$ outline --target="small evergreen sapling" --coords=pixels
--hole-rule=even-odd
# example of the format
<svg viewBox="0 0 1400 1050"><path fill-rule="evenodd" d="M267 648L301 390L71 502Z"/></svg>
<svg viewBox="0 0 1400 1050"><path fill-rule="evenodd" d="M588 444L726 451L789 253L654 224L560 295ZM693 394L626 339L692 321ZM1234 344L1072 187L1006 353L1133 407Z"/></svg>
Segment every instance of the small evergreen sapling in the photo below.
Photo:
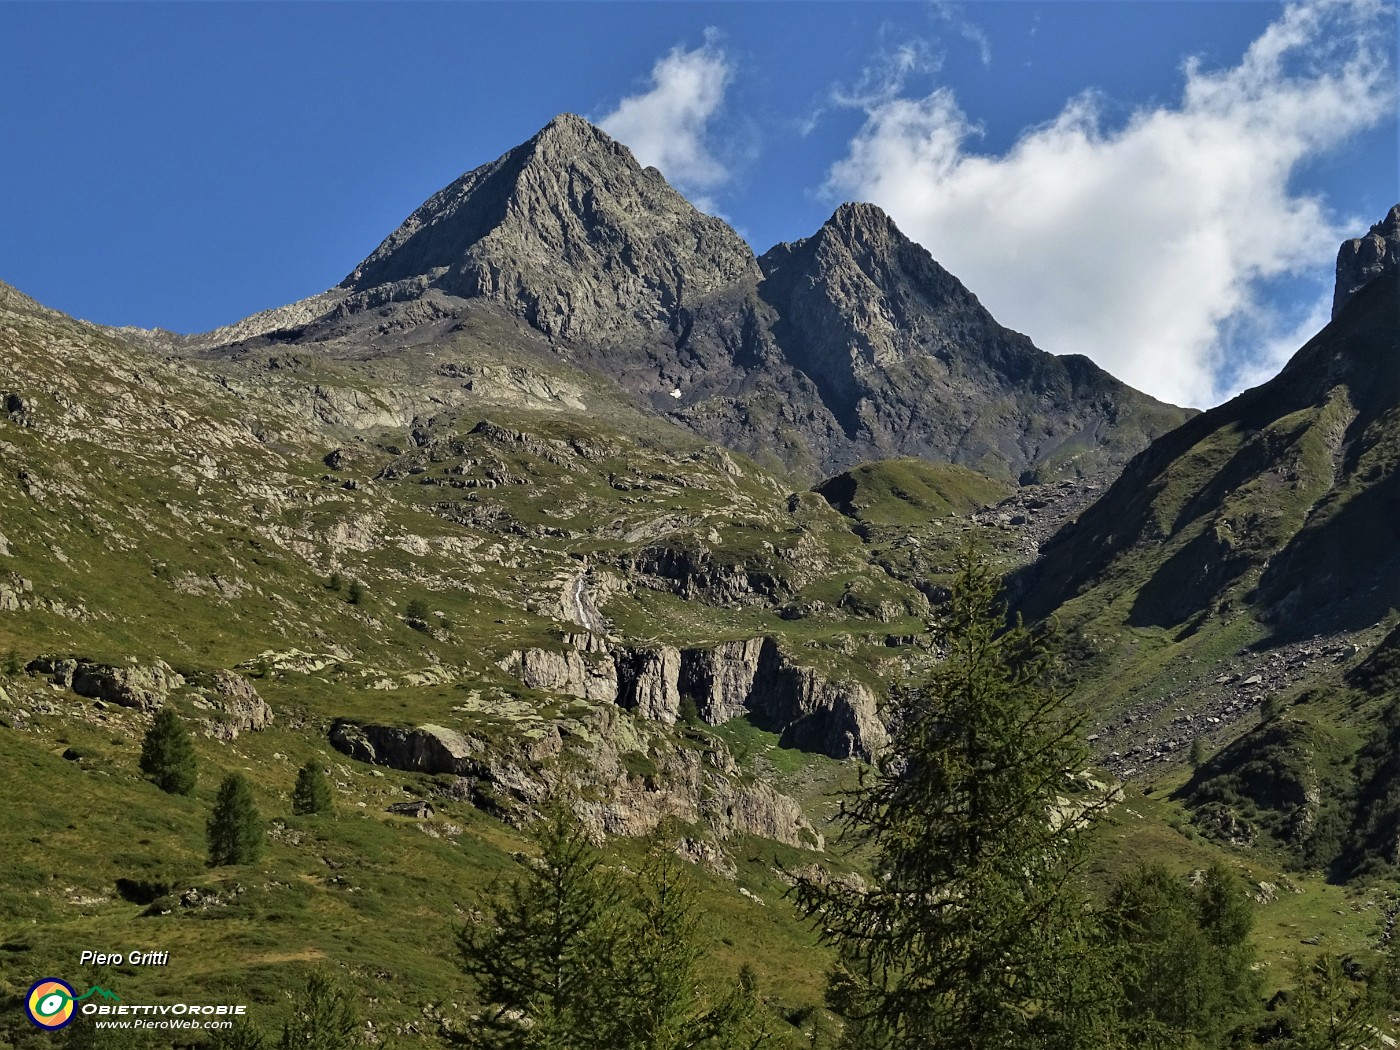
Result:
<svg viewBox="0 0 1400 1050"><path fill-rule="evenodd" d="M460 966L470 978L483 1009L461 1041L476 1050L755 1050L772 1046L752 971L745 969L732 989L710 986L702 975L701 915L693 882L678 858L657 839L635 874L620 880L604 872L601 858L588 842L586 832L566 807L560 806L531 832L540 853L509 884L496 886L484 901L479 918L459 933Z"/></svg>
<svg viewBox="0 0 1400 1050"><path fill-rule="evenodd" d="M251 787L245 777L238 773L232 773L221 783L216 801L207 825L210 866L219 866L252 863L260 856L264 832L262 821L255 804Z"/></svg>
<svg viewBox="0 0 1400 1050"><path fill-rule="evenodd" d="M292 797L293 812L298 815L312 815L330 811L332 807L332 797L328 781L319 763L313 760L306 763L299 771Z"/></svg>
<svg viewBox="0 0 1400 1050"><path fill-rule="evenodd" d="M193 745L182 721L171 707L165 705L157 714L143 740L139 768L167 793L189 795L193 792L197 778L197 762Z"/></svg>

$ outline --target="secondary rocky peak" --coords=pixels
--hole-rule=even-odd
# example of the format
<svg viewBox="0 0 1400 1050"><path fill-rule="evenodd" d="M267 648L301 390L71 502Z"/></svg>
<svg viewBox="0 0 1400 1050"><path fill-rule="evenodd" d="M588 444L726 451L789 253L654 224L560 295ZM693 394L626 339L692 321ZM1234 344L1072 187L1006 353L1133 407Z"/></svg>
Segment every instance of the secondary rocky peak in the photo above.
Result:
<svg viewBox="0 0 1400 1050"><path fill-rule="evenodd" d="M911 455L952 461L996 476L1019 476L1056 462L1047 472L1095 472L1107 462L1146 446L1148 437L1169 429L1187 415L1124 386L1083 358L1056 358L1035 348L1030 340L999 325L976 297L921 246L907 237L884 211L869 203L846 203L811 237L773 248L758 260L766 278L759 291L779 316L773 331L789 360L816 383L827 405L866 459ZM1102 438L1111 422L1122 432L1119 446L1106 455Z"/></svg>
<svg viewBox="0 0 1400 1050"><path fill-rule="evenodd" d="M1384 220L1374 225L1365 236L1344 241L1338 253L1332 317L1336 317L1347 301L1368 283L1384 273L1400 276L1400 203L1392 207Z"/></svg>
<svg viewBox="0 0 1400 1050"><path fill-rule="evenodd" d="M558 116L526 143L466 174L425 202L344 281L341 287L358 293L378 289L377 300L418 297L431 288L465 298L492 299L548 334L576 341L603 342L682 327L684 313L699 299L734 282L758 278L756 262L746 244L721 220L701 214L668 184L656 169L640 167L628 148L576 115Z"/></svg>
<svg viewBox="0 0 1400 1050"><path fill-rule="evenodd" d="M887 300L891 320L902 320L906 306L916 301L945 305L951 301L975 309L990 323L991 319L968 290L933 259L925 249L904 234L886 212L872 203L848 202L841 205L814 235L790 244L780 244L761 257L760 264L774 289L785 282L780 271L802 271L840 285L849 296L857 285L865 285L864 294Z"/></svg>

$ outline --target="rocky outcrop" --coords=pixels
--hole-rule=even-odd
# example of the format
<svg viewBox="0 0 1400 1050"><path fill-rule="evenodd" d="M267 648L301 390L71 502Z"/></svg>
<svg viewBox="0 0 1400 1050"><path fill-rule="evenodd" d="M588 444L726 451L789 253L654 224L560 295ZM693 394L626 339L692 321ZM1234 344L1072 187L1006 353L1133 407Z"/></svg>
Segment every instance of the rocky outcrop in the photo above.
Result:
<svg viewBox="0 0 1400 1050"><path fill-rule="evenodd" d="M361 761L407 771L464 776L480 776L486 771L481 759L484 748L482 742L442 726L424 725L413 729L335 720L328 736L333 746L346 755Z"/></svg>
<svg viewBox="0 0 1400 1050"><path fill-rule="evenodd" d="M874 695L862 684L830 680L811 668L798 666L770 639L765 640L747 708L758 726L779 733L781 745L841 758L872 758L885 745L886 733Z"/></svg>
<svg viewBox="0 0 1400 1050"><path fill-rule="evenodd" d="M747 713L762 653L767 643L762 637L748 640L727 642L710 649L687 649L683 665L684 673L680 686L687 695L695 698L699 714L708 724L718 725Z"/></svg>
<svg viewBox="0 0 1400 1050"><path fill-rule="evenodd" d="M394 803L387 807L385 811L390 814L418 819L431 819L435 811L431 803L425 800L418 800Z"/></svg>
<svg viewBox="0 0 1400 1050"><path fill-rule="evenodd" d="M599 702L616 702L619 695L619 674L617 666L610 654L601 656L572 649L557 651L534 648L515 654L506 663L506 668L515 671L527 687Z"/></svg>
<svg viewBox="0 0 1400 1050"><path fill-rule="evenodd" d="M122 667L98 663L82 658L64 658L40 656L25 666L28 673L46 675L56 684L70 689L78 695L144 711L151 711L161 706L169 692L184 685L184 678L159 659L149 666L133 665Z"/></svg>
<svg viewBox="0 0 1400 1050"><path fill-rule="evenodd" d="M204 692L205 702L218 713L218 717L207 722L209 729L214 736L227 740L235 739L243 731L261 731L270 726L274 718L273 710L260 696L250 681L234 671L217 670L209 674L195 679L192 684Z"/></svg>
<svg viewBox="0 0 1400 1050"><path fill-rule="evenodd" d="M652 721L675 724L685 696L692 699L701 718L714 726L746 714L763 728L779 734L782 745L840 758L873 758L887 737L871 690L858 683L832 680L815 670L797 665L772 638L726 642L712 648L679 649L668 646L638 648L612 647L597 635L567 636L566 644L585 647L554 650L534 648L511 654L501 665L531 688L618 705Z"/></svg>
<svg viewBox="0 0 1400 1050"><path fill-rule="evenodd" d="M1345 241L1341 244L1337 257L1332 318L1336 317L1345 304L1362 288L1383 274L1397 275L1391 279L1400 279L1400 204L1396 204L1383 221L1374 225L1365 236Z"/></svg>
<svg viewBox="0 0 1400 1050"><path fill-rule="evenodd" d="M622 707L635 711L643 718L668 724L674 724L679 713L681 698L679 683L681 667L681 652L677 649L666 645L655 649L632 650L619 654L618 663L619 692L616 700Z"/></svg>
<svg viewBox="0 0 1400 1050"><path fill-rule="evenodd" d="M791 596L791 588L783 576L760 563L747 563L718 559L709 548L699 542L673 543L650 546L627 557L620 567L629 578L675 594L688 600L697 599L723 606L746 605L783 601Z"/></svg>
<svg viewBox="0 0 1400 1050"><path fill-rule="evenodd" d="M330 740L337 749L354 759L405 771L456 774L441 792L517 824L530 820L551 798L571 797L578 819L599 840L608 836L640 837L653 833L667 818L705 827L720 841L751 834L800 848L824 849L824 841L795 801L766 784L744 781L729 751L718 740L701 749L674 742L655 729L639 733L637 724L613 707L601 707L568 728L569 760L560 762L564 747L559 727L504 745L492 745L442 727L426 725L411 729L339 720L331 727ZM717 868L726 868L716 849L703 850Z"/></svg>
<svg viewBox="0 0 1400 1050"><path fill-rule="evenodd" d="M824 839L812 826L794 800L761 781L732 787L730 791L717 793L703 806L710 824L723 839L744 834L819 850L824 848Z"/></svg>

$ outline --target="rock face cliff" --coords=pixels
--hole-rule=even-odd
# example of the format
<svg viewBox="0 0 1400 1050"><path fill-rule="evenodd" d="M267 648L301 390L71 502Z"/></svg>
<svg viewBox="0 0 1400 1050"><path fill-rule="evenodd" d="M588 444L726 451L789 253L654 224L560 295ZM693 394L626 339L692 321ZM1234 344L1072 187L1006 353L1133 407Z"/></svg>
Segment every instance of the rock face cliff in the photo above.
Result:
<svg viewBox="0 0 1400 1050"><path fill-rule="evenodd" d="M1391 208L1384 220L1372 226L1365 236L1344 241L1338 252L1332 314L1334 319L1347 302L1362 288L1383 274L1390 275L1390 279L1400 281L1400 203Z"/></svg>
<svg viewBox="0 0 1400 1050"><path fill-rule="evenodd" d="M886 738L874 695L860 683L835 681L810 668L799 666L771 637L729 642L708 648L678 648L670 646L635 648L612 645L592 635L567 637L563 650L533 648L514 653L502 665L530 688L588 700L614 703L651 721L675 725L685 697L692 699L701 718L712 726L746 714L761 728L780 734L781 745L841 758L873 758Z"/></svg>
<svg viewBox="0 0 1400 1050"><path fill-rule="evenodd" d="M623 723L628 717L613 709L601 708L568 733L574 762L555 762L567 746L555 727L516 747L505 747L437 725L402 727L337 719L328 735L334 748L357 760L404 771L450 776L443 792L516 823L529 819L532 810L561 795L575 798L576 815L598 840L607 835L641 836L652 833L664 819L675 818L690 824L703 824L719 841L750 834L798 847L821 849L825 842L794 800L764 783L743 777L730 752L716 740L702 750L652 738ZM629 768L629 753L649 768L645 773Z"/></svg>

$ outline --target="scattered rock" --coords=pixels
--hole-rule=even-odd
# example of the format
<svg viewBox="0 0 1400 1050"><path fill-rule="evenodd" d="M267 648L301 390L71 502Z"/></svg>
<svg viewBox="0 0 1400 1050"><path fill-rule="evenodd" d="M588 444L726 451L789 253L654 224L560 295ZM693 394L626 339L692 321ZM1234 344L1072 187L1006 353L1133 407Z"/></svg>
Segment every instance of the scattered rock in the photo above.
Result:
<svg viewBox="0 0 1400 1050"><path fill-rule="evenodd" d="M431 819L434 814L433 806L427 800L415 800L417 801L394 803L386 808L386 812L396 815L410 817L418 819Z"/></svg>

